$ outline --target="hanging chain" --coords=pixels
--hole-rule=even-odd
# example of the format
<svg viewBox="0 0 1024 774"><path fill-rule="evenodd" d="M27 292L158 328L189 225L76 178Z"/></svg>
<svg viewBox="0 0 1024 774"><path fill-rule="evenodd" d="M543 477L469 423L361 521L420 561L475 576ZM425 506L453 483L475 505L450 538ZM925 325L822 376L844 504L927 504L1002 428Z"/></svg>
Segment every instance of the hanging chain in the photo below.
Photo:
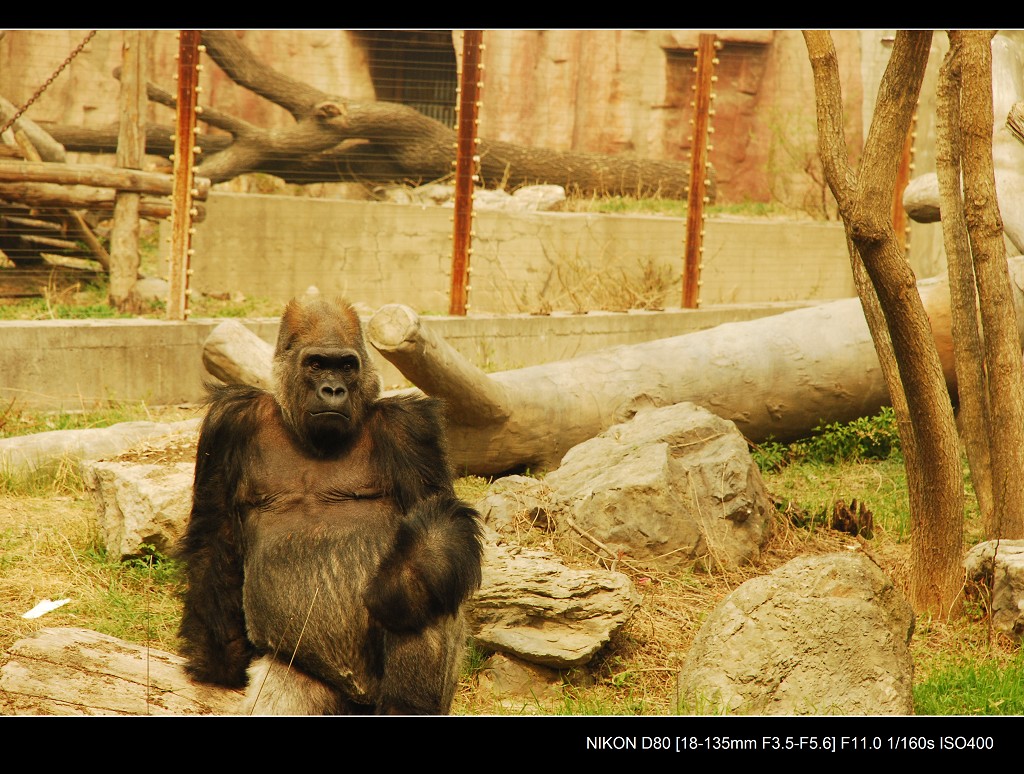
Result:
<svg viewBox="0 0 1024 774"><path fill-rule="evenodd" d="M0 135L7 131L42 94L58 76L84 48L96 33L96 30L91 30L82 41L69 55L65 60L54 72L13 116L5 122L0 128Z"/></svg>

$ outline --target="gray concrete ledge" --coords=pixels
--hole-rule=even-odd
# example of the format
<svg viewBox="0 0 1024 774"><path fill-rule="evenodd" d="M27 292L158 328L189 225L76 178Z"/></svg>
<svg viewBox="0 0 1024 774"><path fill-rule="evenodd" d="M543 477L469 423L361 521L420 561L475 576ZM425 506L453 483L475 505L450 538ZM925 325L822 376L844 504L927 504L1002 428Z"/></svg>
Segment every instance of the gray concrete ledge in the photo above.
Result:
<svg viewBox="0 0 1024 774"><path fill-rule="evenodd" d="M182 323L141 319L109 320L0 321L0 401L23 408L71 410L96 407L112 402L145 402L154 406L200 401L207 375L200 359L203 343L220 319L200 319ZM675 336L732 321L747 320L787 311L807 304L766 303L656 312L643 312L497 316L429 317L423 318L468 359L487 371L507 370L567 359L599 349ZM277 319L243 320L253 332L272 344L276 339ZM407 385L398 371L373 353L387 388Z"/></svg>

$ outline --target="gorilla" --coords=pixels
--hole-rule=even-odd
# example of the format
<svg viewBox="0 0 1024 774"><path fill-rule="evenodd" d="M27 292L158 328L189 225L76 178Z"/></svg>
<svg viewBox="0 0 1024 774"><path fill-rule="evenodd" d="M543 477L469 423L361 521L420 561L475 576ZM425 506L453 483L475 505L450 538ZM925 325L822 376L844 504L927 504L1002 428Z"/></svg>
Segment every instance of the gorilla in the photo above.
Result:
<svg viewBox="0 0 1024 774"><path fill-rule="evenodd" d="M290 301L283 314L274 356L274 393L239 385L212 388L198 443L192 509L181 547L187 579L180 632L189 675L199 681L247 689L242 711L259 714L441 714L450 711L466 636L461 606L481 582L481 535L477 511L456 497L444 439L441 405L423 396L381 396L378 377L367 353L358 316L346 301Z"/></svg>

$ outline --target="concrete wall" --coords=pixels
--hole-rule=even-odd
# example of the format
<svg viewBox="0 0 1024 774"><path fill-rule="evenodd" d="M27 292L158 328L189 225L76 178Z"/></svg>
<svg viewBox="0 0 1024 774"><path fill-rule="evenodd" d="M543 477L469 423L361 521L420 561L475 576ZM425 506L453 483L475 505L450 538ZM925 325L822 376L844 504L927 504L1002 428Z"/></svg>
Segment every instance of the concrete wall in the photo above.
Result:
<svg viewBox="0 0 1024 774"><path fill-rule="evenodd" d="M625 285L642 261L678 266L684 224L679 219L598 215L481 213L476 228L472 298L476 307L468 318L435 316L447 309L450 209L267 196L216 194L210 198L210 215L197 234L194 285L201 290L232 290L284 300L315 284L325 293L341 293L371 309L393 302L403 302L430 316L429 322L466 357L489 372L566 359L602 348L674 336L731 321L752 319L812 303L854 295L841 227L834 223L717 218L707 223L702 309L672 309L679 289L673 283L666 312L608 312L528 314L551 300L585 301L584 277L598 277ZM218 320L179 322L140 320L0 322L0 406L14 400L19 407L75 409L117 401L162 405L200 400L203 390L202 344ZM278 321L266 319L245 322L264 340L274 343ZM378 361L386 387L403 386L403 378L387 363ZM511 309L512 314L486 314L480 306Z"/></svg>
<svg viewBox="0 0 1024 774"><path fill-rule="evenodd" d="M234 292L283 302L314 285L327 294L340 294L373 308L398 301L425 313L447 313L450 281L452 212L450 208L267 195L215 193L209 197L206 219L196 227L192 287L198 292ZM680 305L685 219L668 217L564 213L513 213L481 211L475 217L471 260L470 311L501 314L631 309L639 295L667 308ZM833 299L855 296L842 226L836 222L795 221L717 216L705 222L701 305Z"/></svg>
<svg viewBox="0 0 1024 774"><path fill-rule="evenodd" d="M100 406L112 401L167 405L200 400L203 394L203 381L209 379L201 362L202 343L220 320L206 319L181 323L147 320L39 321L0 321L0 406L15 401L16 407L70 410ZM569 358L596 349L669 337L735 320L747 320L787 310L791 306L764 304L673 312L499 317L431 318L428 322L465 356L487 371L502 370ZM263 319L245 321L249 328L267 342L275 342L278 321ZM373 353L387 388L406 385L399 373Z"/></svg>

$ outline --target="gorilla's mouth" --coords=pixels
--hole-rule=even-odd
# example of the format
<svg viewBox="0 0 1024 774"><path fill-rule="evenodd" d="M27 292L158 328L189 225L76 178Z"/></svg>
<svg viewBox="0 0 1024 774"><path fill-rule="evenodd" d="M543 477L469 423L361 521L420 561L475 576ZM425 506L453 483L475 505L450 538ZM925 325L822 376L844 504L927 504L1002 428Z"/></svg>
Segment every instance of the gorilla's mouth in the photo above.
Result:
<svg viewBox="0 0 1024 774"><path fill-rule="evenodd" d="M337 411L322 411L320 412L309 412L310 416L316 418L339 418L347 421L351 418L348 413Z"/></svg>

